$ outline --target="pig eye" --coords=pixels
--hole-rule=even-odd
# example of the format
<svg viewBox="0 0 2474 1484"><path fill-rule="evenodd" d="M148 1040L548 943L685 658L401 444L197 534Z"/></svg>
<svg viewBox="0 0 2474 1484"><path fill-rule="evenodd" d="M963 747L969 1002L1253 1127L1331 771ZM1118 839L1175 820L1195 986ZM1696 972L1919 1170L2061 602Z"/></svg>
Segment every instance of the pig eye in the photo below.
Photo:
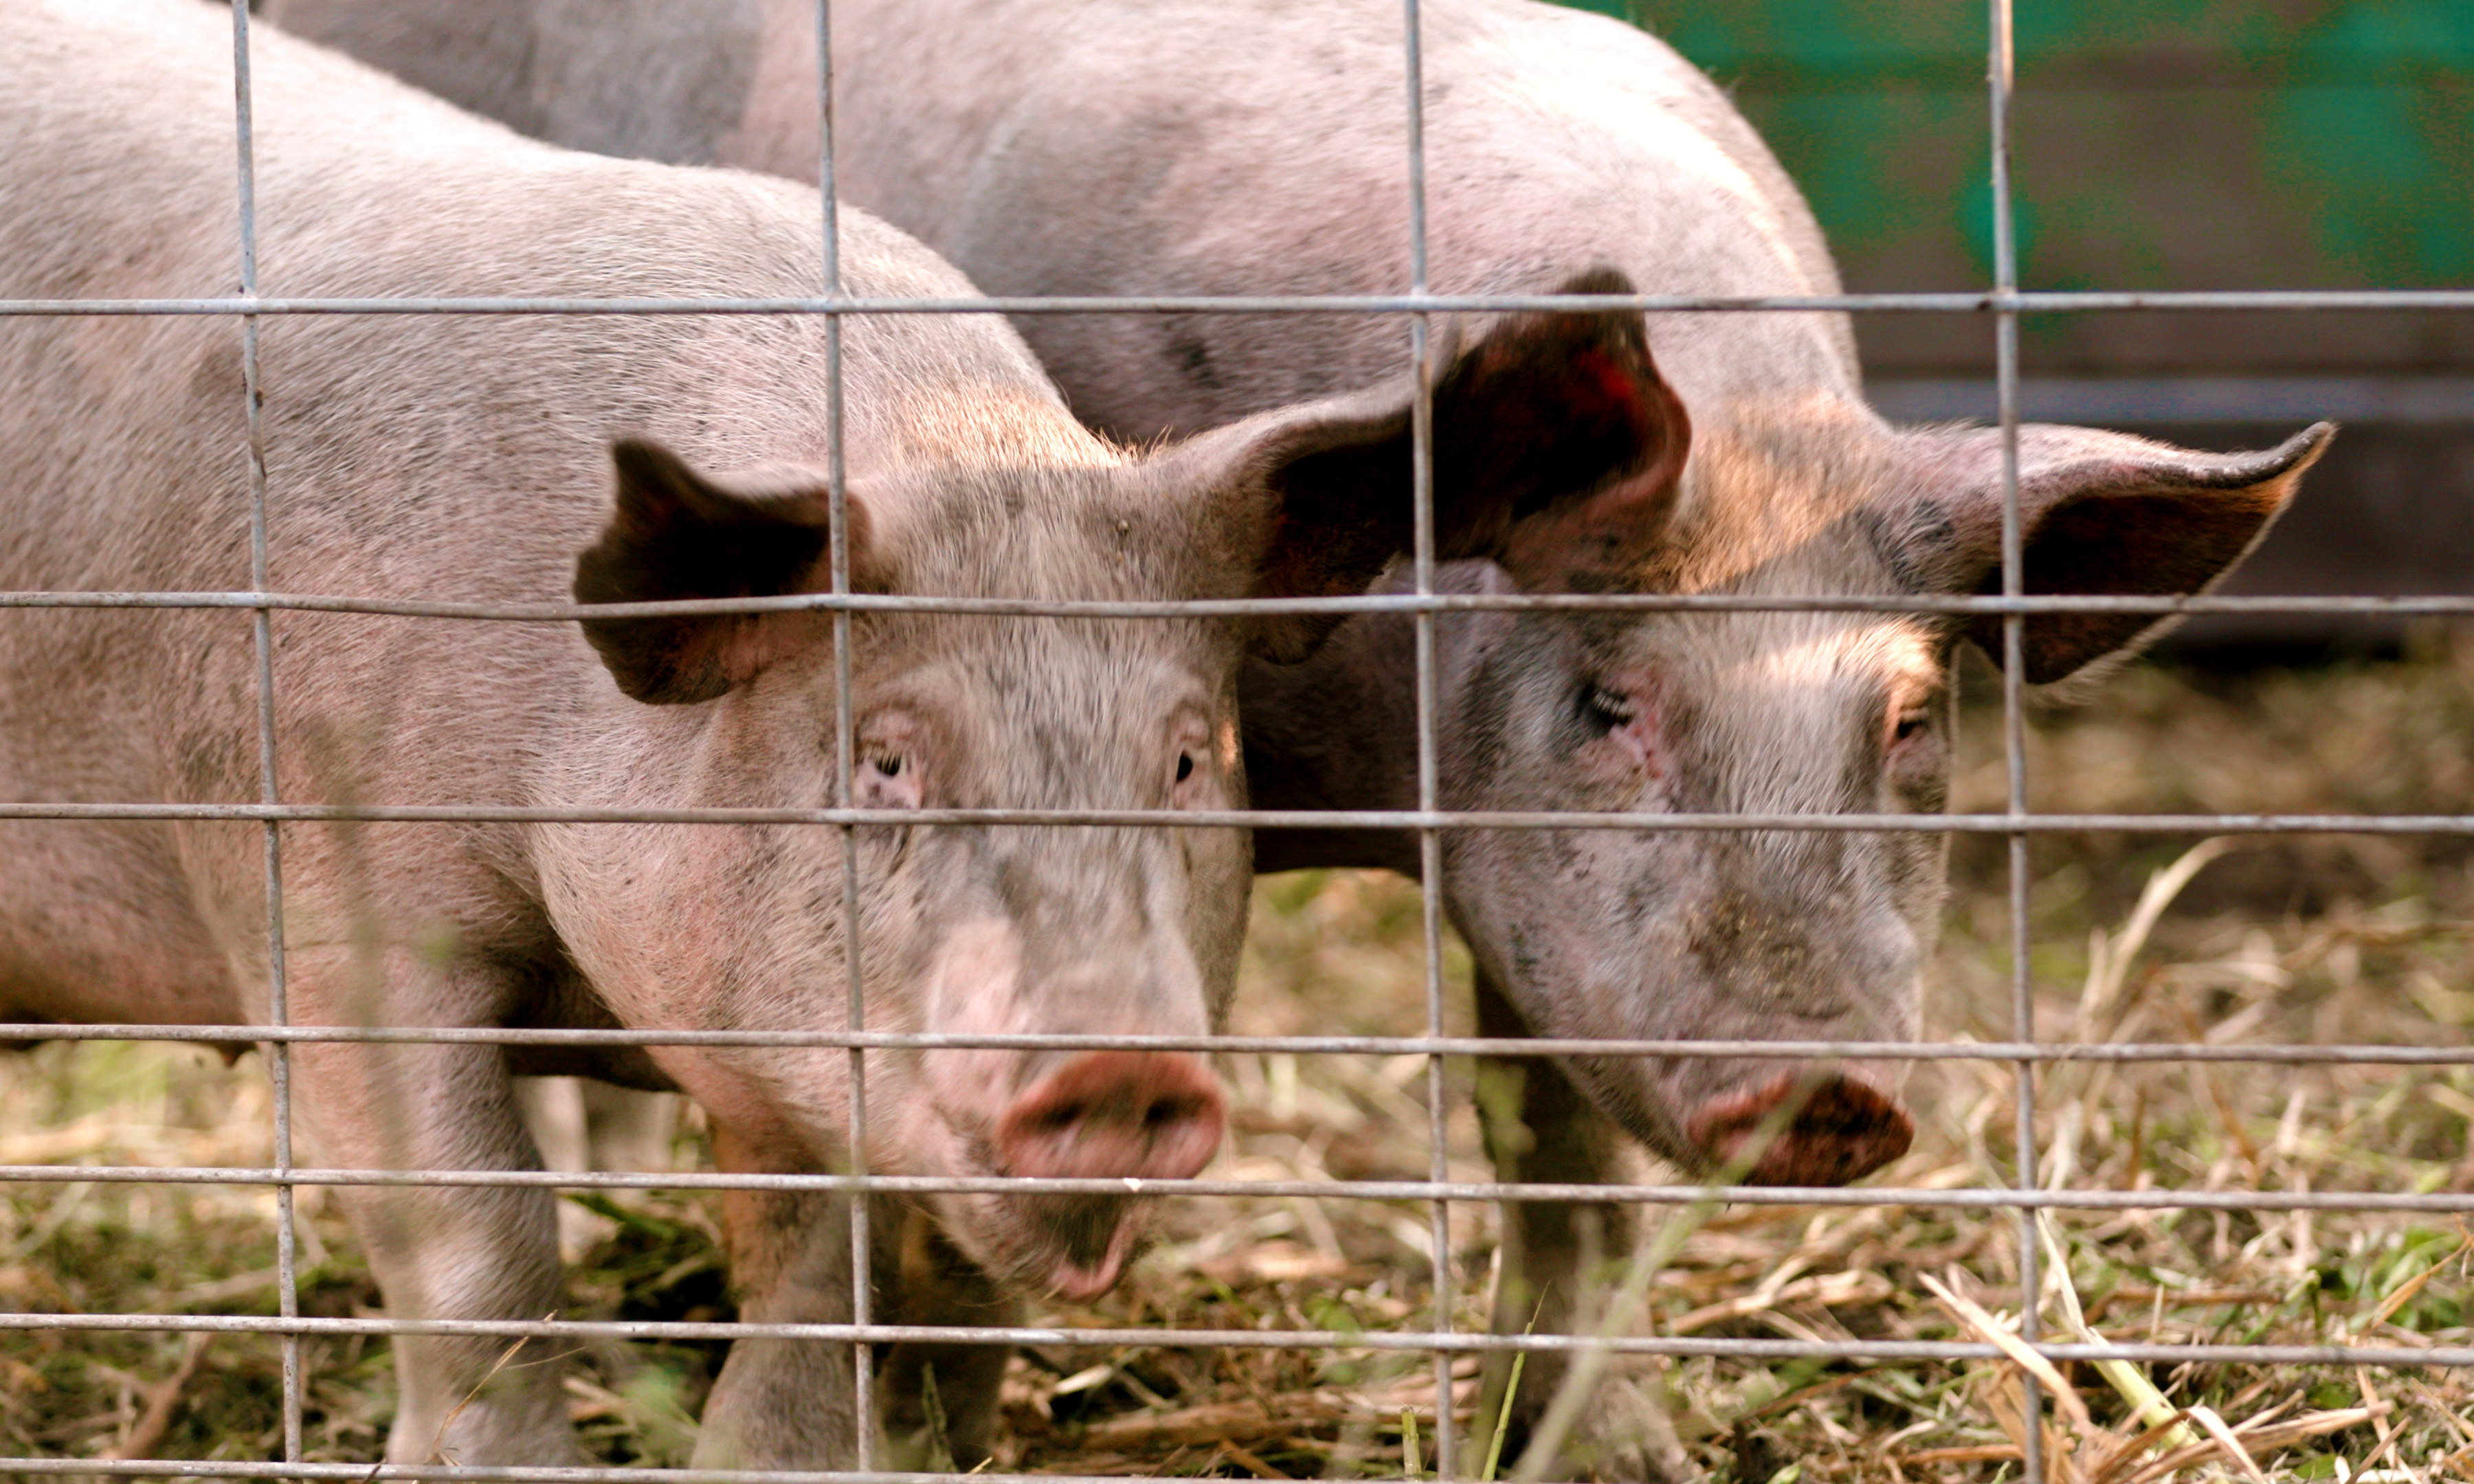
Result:
<svg viewBox="0 0 2474 1484"><path fill-rule="evenodd" d="M1191 753L1180 752L1176 768L1176 781L1180 784L1186 781L1192 777L1195 767Z"/></svg>
<svg viewBox="0 0 2474 1484"><path fill-rule="evenodd" d="M902 771L905 759L899 754L886 754L878 756L872 759L873 765L879 774L888 778L898 777Z"/></svg>
<svg viewBox="0 0 2474 1484"><path fill-rule="evenodd" d="M1630 724L1637 713L1635 704L1630 698L1618 695L1594 684L1583 686L1578 698L1577 714L1582 723L1593 731L1614 731Z"/></svg>
<svg viewBox="0 0 2474 1484"><path fill-rule="evenodd" d="M1931 727L1931 716L1928 710L1921 707L1901 712L1895 719L1892 730L1892 745L1907 742L1928 732Z"/></svg>

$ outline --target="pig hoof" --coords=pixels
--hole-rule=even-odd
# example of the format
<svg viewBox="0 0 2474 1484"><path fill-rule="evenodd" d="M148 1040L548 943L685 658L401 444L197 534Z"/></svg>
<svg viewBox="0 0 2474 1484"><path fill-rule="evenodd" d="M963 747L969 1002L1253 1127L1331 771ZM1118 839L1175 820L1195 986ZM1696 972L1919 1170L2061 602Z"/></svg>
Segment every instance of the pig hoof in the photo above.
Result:
<svg viewBox="0 0 2474 1484"><path fill-rule="evenodd" d="M1714 1164L1724 1165L1741 1156L1746 1142L1778 1109L1800 1097L1804 1103L1760 1151L1742 1178L1743 1184L1764 1185L1839 1185L1856 1180L1906 1153L1912 1138L1912 1121L1897 1101L1856 1078L1840 1073L1808 1088L1795 1073L1783 1073L1761 1087L1715 1097L1691 1120L1688 1132L1694 1145Z"/></svg>

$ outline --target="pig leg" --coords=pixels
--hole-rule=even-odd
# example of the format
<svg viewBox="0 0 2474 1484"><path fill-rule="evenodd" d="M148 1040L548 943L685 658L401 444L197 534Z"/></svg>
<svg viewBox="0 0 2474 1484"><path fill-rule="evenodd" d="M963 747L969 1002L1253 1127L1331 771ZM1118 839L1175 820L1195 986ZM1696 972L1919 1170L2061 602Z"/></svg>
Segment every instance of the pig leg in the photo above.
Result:
<svg viewBox="0 0 2474 1484"><path fill-rule="evenodd" d="M691 1466L697 1469L793 1470L851 1467L857 1456L853 1352L846 1342L753 1338L735 1341L705 1408ZM734 1190L723 1194L723 1228L742 1322L846 1324L852 1319L849 1200L838 1192ZM717 1122L713 1133L716 1162L727 1172L781 1172L781 1164L757 1157L750 1144Z"/></svg>
<svg viewBox="0 0 2474 1484"><path fill-rule="evenodd" d="M570 1077L517 1077L515 1084L519 1105L528 1132L547 1169L576 1173L595 1169L590 1143L582 1081ZM561 1261L570 1264L581 1262L591 1249L616 1227L608 1218L570 1202L560 1201L556 1209Z"/></svg>
<svg viewBox="0 0 2474 1484"><path fill-rule="evenodd" d="M293 1055L295 1095L321 1162L352 1167L521 1170L541 1168L499 1049L491 1046L374 1045L299 1045ZM393 1317L497 1320L552 1318L563 1304L553 1192L542 1189L343 1187L334 1195L357 1233ZM400 1400L386 1448L389 1462L569 1466L582 1461L565 1410L557 1341L408 1335L394 1339Z"/></svg>
<svg viewBox="0 0 2474 1484"><path fill-rule="evenodd" d="M1501 1263L1492 1326L1497 1333L1592 1333L1606 1318L1595 1299L1613 1291L1636 1237L1635 1208L1612 1203L1510 1202L1502 1208ZM1587 1101L1553 1064L1540 1058L1486 1063L1479 1110L1497 1177L1504 1182L1604 1185L1622 1179L1623 1135ZM1608 1364L1549 1474L1554 1477L1663 1481L1692 1477L1660 1401L1654 1374L1628 1374L1622 1357ZM1565 1353L1533 1351L1522 1364L1502 1450L1505 1468L1518 1457L1571 1369ZM1512 1353L1493 1352L1486 1366L1470 1456L1482 1462L1512 1375ZM1482 968L1476 977L1478 1034L1492 1038L1528 1037L1530 1030Z"/></svg>
<svg viewBox="0 0 2474 1484"><path fill-rule="evenodd" d="M888 1467L909 1470L928 1467L931 1443L925 1401L930 1372L943 1418L944 1440L955 1469L969 1472L990 1457L1007 1352L1007 1346L906 1343L893 1346L883 1366L884 1411L896 1454ZM933 1216L915 1207L887 1200L878 1202L876 1222L899 1233L898 1293L891 1321L907 1325L1004 1326L1022 1322L1021 1306L948 1242Z"/></svg>
<svg viewBox="0 0 2474 1484"><path fill-rule="evenodd" d="M676 1168L672 1148L677 1135L681 1099L676 1093L645 1091L587 1079L579 1084L590 1169L655 1174ZM624 1201L629 1195L623 1191L617 1197Z"/></svg>
<svg viewBox="0 0 2474 1484"><path fill-rule="evenodd" d="M658 1173L674 1167L669 1149L676 1134L678 1095L643 1091L583 1078L561 1076L521 1076L515 1082L526 1127L549 1170ZM618 1229L614 1220L564 1200L557 1207L561 1257L569 1264L580 1263L593 1247ZM623 1207L642 1205L643 1191L616 1188L603 1193Z"/></svg>

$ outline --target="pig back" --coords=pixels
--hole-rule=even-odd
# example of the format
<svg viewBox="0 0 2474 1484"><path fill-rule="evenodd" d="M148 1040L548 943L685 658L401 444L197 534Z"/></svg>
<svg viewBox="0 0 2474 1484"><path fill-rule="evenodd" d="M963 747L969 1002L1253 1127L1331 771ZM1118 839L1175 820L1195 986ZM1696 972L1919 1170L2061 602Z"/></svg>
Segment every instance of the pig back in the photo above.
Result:
<svg viewBox="0 0 2474 1484"><path fill-rule="evenodd" d="M420 515L415 541L505 514L492 502L514 498L523 521L439 576L478 589L513 544L541 544L562 568L597 524L609 489L602 434L721 421L684 442L721 461L822 456L822 319L394 316L269 318L262 326L269 466L279 519L332 506L362 519ZM269 297L812 297L823 290L814 193L738 172L674 170L547 149L268 28L258 29L255 66L258 290ZM239 258L228 36L221 12L162 0L100 0L12 9L0 110L0 291L16 298L191 297L234 293ZM208 576L229 586L233 520L198 499L199 483L237 484L238 340L230 318L19 320L5 346L12 458L75 444L82 474L156 451L192 486L174 501L160 482L84 479L81 499L179 505L201 517L180 534L151 533L149 581ZM986 316L852 320L846 348L853 463L860 467L1088 451L1051 425L1057 398L1018 341ZM863 296L967 298L972 286L928 251L860 213L844 213L842 270L847 290ZM81 544L128 546L133 509L46 535L57 557ZM299 581L303 561L366 559L375 543L364 526L347 553L321 552L317 539L275 540L279 579ZM979 394L1003 410L958 436L947 428L955 405Z"/></svg>
<svg viewBox="0 0 2474 1484"><path fill-rule="evenodd" d="M839 0L836 10L837 156L844 193L946 253L989 294L1386 294L1412 284L1401 12L1387 0L1303 5L1180 0L1028 0L992 11L958 0ZM1815 222L1769 152L1713 84L1663 44L1628 25L1527 0L1436 0L1422 7L1430 284L1440 292L1542 292L1592 263L1615 266L1650 294L1834 294L1839 284ZM1395 373L1407 360L1408 331L1397 316L1026 316L1023 331L1084 418L1128 437L1188 429ZM1736 396L1856 391L1853 337L1843 315L1660 315L1651 323L1661 366L1696 412Z"/></svg>
<svg viewBox="0 0 2474 1484"><path fill-rule="evenodd" d="M827 456L826 323L821 318L404 315L266 316L259 323L271 588L366 597L556 604L609 512L611 436L649 435L708 467ZM267 27L254 42L258 289L271 297L808 297L823 284L816 194L785 180L584 156L529 142ZM0 298L61 299L220 296L239 286L229 12L182 0L35 0L0 11ZM0 326L0 587L7 589L246 589L252 586L240 323L230 316L12 318ZM520 804L541 764L626 708L574 627L279 612L275 617L279 738L288 800ZM0 615L0 797L35 800L240 802L258 797L250 616L232 611L29 610ZM849 455L856 477L946 462L1100 456L1002 320L977 316L854 319L845 336ZM968 281L890 227L850 212L842 223L845 283L859 294L966 297ZM245 832L225 826L200 865L197 835L150 825L120 832L119 860L76 868L230 876L235 917L259 911Z"/></svg>

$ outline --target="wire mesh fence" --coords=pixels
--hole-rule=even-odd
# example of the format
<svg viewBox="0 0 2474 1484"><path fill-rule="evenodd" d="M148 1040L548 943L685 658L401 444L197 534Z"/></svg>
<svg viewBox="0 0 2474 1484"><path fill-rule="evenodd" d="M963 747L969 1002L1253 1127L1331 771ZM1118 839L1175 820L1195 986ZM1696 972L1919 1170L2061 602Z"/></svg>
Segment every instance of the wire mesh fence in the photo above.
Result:
<svg viewBox="0 0 2474 1484"><path fill-rule="evenodd" d="M2474 1345L2105 1341L2040 1333L2055 1249L2037 1224L2043 1212L2474 1213L2464 1190L2119 1189L2048 1183L2037 1078L2056 1066L2474 1067L2474 1047L2436 1045L2056 1041L2037 1035L2030 842L2040 835L2111 831L2218 835L2474 835L2474 814L2051 812L2030 807L2025 626L2030 615L2268 613L2447 618L2474 616L2471 597L2050 596L2026 593L2019 455L2020 317L2118 311L2474 310L2474 290L2192 292L2026 291L2020 288L2010 171L2012 0L1989 6L1995 282L1977 292L1783 296L1433 294L1427 283L1420 6L1402 0L1412 281L1395 296L890 299L841 294L830 64L819 77L824 279L809 299L303 299L258 294L248 6L232 6L239 195L238 293L227 298L0 300L0 317L222 316L237 322L249 445L248 590L0 592L0 609L223 610L251 615L259 796L255 803L0 802L0 820L222 821L260 825L266 906L264 1019L230 1025L0 1024L0 1041L149 1041L259 1047L270 1078L271 1159L263 1164L0 1166L9 1183L263 1187L276 1198L276 1314L0 1312L0 1330L243 1332L277 1337L280 1348L280 1462L6 1457L0 1471L47 1475L541 1480L909 1481L936 1475L880 1468L874 1431L878 1347L909 1342L1020 1347L1180 1347L1392 1352L1427 1357L1426 1443L1436 1477L1479 1476L1453 1401L1468 1385L1459 1360L1496 1352L1755 1357L1863 1363L1982 1362L2014 1367L2025 1424L2004 1462L2032 1481L2054 1475L2046 1408L2077 1404L2058 1365L2474 1368ZM839 442L839 325L851 315L1088 314L1392 315L1409 321L1416 381L1413 590L1350 598L1138 603L918 597L854 591ZM795 315L824 318L834 380L830 591L797 596L648 604L466 603L271 590L266 455L259 369L259 326L279 316ZM1992 318L2003 471L1999 591L1977 597L1463 593L1438 590L1433 462L1434 318L1467 313L1959 313ZM1199 1051L1227 1056L1422 1058L1423 1179L1116 1179L316 1167L295 1158L292 1049L332 1043L844 1048L853 1089L849 1147L868 1148L866 1051L941 1049ZM1447 1008L1443 840L1451 830L1931 833L2001 838L2007 853L2010 1038L1996 1041L1665 1041L1458 1035ZM1415 833L1425 1028L1419 1035L933 1035L868 1028L853 830L881 826L1346 828ZM844 1027L787 1033L649 1027L597 1030L294 1024L288 1010L283 871L284 826L319 823L793 825L839 832L849 1007ZM1516 612L1888 612L1989 617L2000 624L2002 805L1971 813L1574 813L1445 810L1439 792L1437 619L1449 613ZM1411 810L882 809L858 805L850 674L854 615L905 612L1109 619L1384 612L1410 616L1416 634L1417 799ZM286 801L278 745L275 615L306 611L447 622L565 624L580 619L787 611L829 614L839 676L834 722L835 802L829 807L527 809L500 804L380 805ZM1430 1280L1424 1322L1395 1328L903 1325L872 1317L870 1195L974 1192L1422 1203ZM814 1191L852 1194L850 1323L412 1319L303 1312L297 1193L334 1186L511 1187L590 1191ZM1700 1337L1682 1333L1498 1333L1466 1328L1453 1204L1563 1202L1661 1208L1929 1209L2012 1226L2016 1331L1987 1321L1973 1339ZM847 1348L858 1378L855 1468L821 1472L331 1463L306 1457L303 1339L408 1334L594 1342L786 1340ZM1611 1056L1994 1064L2008 1070L2015 1181L2009 1187L1529 1183L1457 1179L1447 1155L1458 1100L1444 1059ZM830 60L830 6L818 0L814 26ZM2250 1460L2231 1439L2208 1463Z"/></svg>

